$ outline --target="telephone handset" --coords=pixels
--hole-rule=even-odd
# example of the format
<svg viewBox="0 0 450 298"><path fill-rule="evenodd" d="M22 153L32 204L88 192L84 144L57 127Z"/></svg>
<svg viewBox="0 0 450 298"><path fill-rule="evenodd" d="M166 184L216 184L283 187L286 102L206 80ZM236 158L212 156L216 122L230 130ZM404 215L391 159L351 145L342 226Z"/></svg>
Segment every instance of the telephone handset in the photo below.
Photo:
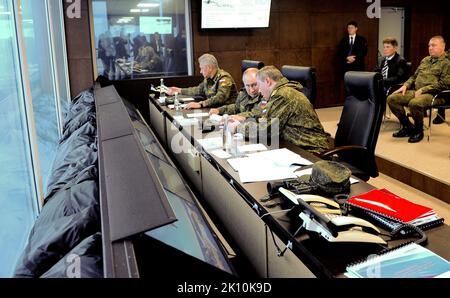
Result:
<svg viewBox="0 0 450 298"><path fill-rule="evenodd" d="M334 214L341 215L342 213L340 207L338 203L332 200L318 195L306 194L296 194L282 187L277 190L281 193L287 198L288 198L296 205L298 205L298 199L301 199L309 204L318 211L325 214Z"/></svg>
<svg viewBox="0 0 450 298"><path fill-rule="evenodd" d="M296 194L280 186L279 192L285 197L292 201L300 209L299 216L302 220L305 229L319 233L322 237L331 242L363 242L385 244L387 243L379 236L380 233L379 229L369 222L363 219L356 217L342 216L340 210L339 204L330 199L315 195Z"/></svg>

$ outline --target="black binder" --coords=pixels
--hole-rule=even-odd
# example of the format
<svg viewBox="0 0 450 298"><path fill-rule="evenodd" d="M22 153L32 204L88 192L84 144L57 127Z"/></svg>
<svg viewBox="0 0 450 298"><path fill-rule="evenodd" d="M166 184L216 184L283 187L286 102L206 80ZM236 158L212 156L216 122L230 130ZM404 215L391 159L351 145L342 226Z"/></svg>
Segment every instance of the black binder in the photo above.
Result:
<svg viewBox="0 0 450 298"><path fill-rule="evenodd" d="M400 227L405 224L405 223L397 219L378 212L361 207L347 202L346 204L349 208L350 212L374 222L378 224L388 231L391 232L396 230ZM423 224L415 225L418 229L425 230L431 228L435 226L443 224L444 218L439 217L432 221ZM405 228L401 230L402 235L409 235L415 231L411 228Z"/></svg>

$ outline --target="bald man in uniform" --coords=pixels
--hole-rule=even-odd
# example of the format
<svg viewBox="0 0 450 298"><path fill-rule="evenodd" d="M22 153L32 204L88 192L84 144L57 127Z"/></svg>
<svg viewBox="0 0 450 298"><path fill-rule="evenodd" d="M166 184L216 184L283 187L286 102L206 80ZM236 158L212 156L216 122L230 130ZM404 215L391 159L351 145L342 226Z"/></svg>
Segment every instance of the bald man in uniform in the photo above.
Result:
<svg viewBox="0 0 450 298"><path fill-rule="evenodd" d="M387 100L392 113L397 117L402 125L401 129L392 135L396 138L409 137L407 142L412 143L420 142L424 138L423 129L424 108L430 106L433 97L441 91L450 88L450 61L446 58L445 51L445 42L442 36L435 36L430 39L428 47L430 56L424 58L414 74L404 83L402 87L389 96ZM414 127L411 123L405 112L404 106L408 106L414 121Z"/></svg>

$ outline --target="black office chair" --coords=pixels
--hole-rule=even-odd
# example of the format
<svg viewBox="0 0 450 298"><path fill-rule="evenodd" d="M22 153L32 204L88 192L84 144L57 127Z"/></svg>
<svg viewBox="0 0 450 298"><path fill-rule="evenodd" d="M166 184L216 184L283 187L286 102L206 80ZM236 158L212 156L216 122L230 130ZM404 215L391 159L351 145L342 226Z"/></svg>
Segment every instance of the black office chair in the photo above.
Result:
<svg viewBox="0 0 450 298"><path fill-rule="evenodd" d="M350 71L345 74L344 80L347 92L347 96L345 100L334 142L335 148L322 154L320 157L326 159L332 159L342 163L351 169L353 175L365 181L369 180L369 177L378 177L378 169L375 160L375 149L386 104L385 102L386 98L384 94L382 78L381 74L373 72L356 72Z"/></svg>
<svg viewBox="0 0 450 298"><path fill-rule="evenodd" d="M429 131L427 139L430 140L431 133L432 117L432 113L433 109L442 109L445 111L446 109L450 109L450 90L446 90L442 91L433 98L430 106L425 109L430 111L429 118ZM450 121L446 121L439 112L438 114L437 112L437 117L440 117L446 124L450 126ZM435 103L436 99L444 99L444 102L440 104Z"/></svg>
<svg viewBox="0 0 450 298"><path fill-rule="evenodd" d="M242 60L241 63L241 68L242 74L246 69L250 68L254 68L261 69L263 66L264 68L264 63L262 61L250 60Z"/></svg>
<svg viewBox="0 0 450 298"><path fill-rule="evenodd" d="M298 66L288 65L283 65L281 69L281 74L289 80L299 82L304 87L303 92L309 100L314 107L316 98L316 73L315 68L311 67Z"/></svg>

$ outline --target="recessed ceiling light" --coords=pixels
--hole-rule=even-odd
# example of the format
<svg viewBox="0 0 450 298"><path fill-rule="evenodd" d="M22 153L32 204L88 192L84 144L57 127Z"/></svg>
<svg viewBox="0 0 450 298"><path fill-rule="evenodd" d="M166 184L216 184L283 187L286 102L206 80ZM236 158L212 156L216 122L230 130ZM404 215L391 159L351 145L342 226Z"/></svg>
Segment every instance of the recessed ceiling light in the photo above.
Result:
<svg viewBox="0 0 450 298"><path fill-rule="evenodd" d="M154 8L159 6L159 3L140 3L136 5L138 6L136 7L141 7Z"/></svg>

